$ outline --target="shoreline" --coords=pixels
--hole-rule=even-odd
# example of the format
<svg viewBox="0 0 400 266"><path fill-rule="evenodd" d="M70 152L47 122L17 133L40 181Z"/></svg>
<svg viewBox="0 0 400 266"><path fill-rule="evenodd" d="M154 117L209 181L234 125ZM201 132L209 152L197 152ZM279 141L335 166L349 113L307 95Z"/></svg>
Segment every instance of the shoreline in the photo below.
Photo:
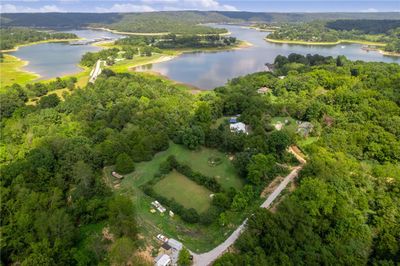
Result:
<svg viewBox="0 0 400 266"><path fill-rule="evenodd" d="M379 53L385 56L400 57L400 52L396 53L398 52L390 52L378 49Z"/></svg>
<svg viewBox="0 0 400 266"><path fill-rule="evenodd" d="M352 43L365 45L370 46L379 46L380 48L386 46L386 44L385 43L356 40L340 40L336 42L311 42L301 41L283 40L271 39L267 37L263 39L268 42L280 44L292 44L301 45L322 46L332 46L341 44ZM378 48L373 51L376 51L385 56L400 57L400 53L384 51L384 50Z"/></svg>
<svg viewBox="0 0 400 266"><path fill-rule="evenodd" d="M5 54L4 57L4 61L0 63L0 67L4 64L13 64L17 63L17 65L12 67L8 66L6 71L10 71L14 74L12 76L16 78L21 75L26 75L26 80L18 82L14 81L10 83L9 80L1 80L0 85L0 90L15 83L22 84L26 84L37 80L41 77L40 75L36 73L31 71L25 70L22 68L29 64L29 61L23 60L20 58L9 54Z"/></svg>
<svg viewBox="0 0 400 266"><path fill-rule="evenodd" d="M336 45L344 43L352 43L368 45L382 46L386 46L386 44L385 43L356 40L339 40L335 42L316 42L300 41L286 40L282 40L272 39L267 37L263 39L268 42L274 43L285 44L289 44L308 45L318 45L322 46L326 45L328 46L332 45Z"/></svg>
<svg viewBox="0 0 400 266"><path fill-rule="evenodd" d="M71 39L57 39L45 40L23 44L16 45L14 48L10 49L0 50L1 53L6 53L18 51L20 47L24 47L29 46L46 43L55 43L66 42L82 40L85 38L73 38Z"/></svg>
<svg viewBox="0 0 400 266"><path fill-rule="evenodd" d="M146 32L148 33L142 32L144 33L138 32L132 32L120 31L107 28L99 27L85 27L85 28L93 30L101 30L109 32L116 34L124 35L143 36L162 36L167 35L172 33L170 32L162 32L152 33ZM229 35L232 33L228 31L223 33L201 34L193 34L196 35L200 36L217 35L224 36ZM185 35L183 34L174 34L178 36L181 35Z"/></svg>
<svg viewBox="0 0 400 266"><path fill-rule="evenodd" d="M164 54L160 57L156 59L151 60L147 62L139 63L128 67L128 71L129 70L136 72L153 72L151 71L135 71L134 68L143 66L151 64L155 64L164 62L172 60L178 57L183 54L187 54L199 52L212 52L225 51L242 49L247 48L253 46L253 44L249 42L245 41L239 41L241 42L232 47L224 48L225 47L221 48L201 49L198 50L194 49L170 50L173 54L170 55Z"/></svg>

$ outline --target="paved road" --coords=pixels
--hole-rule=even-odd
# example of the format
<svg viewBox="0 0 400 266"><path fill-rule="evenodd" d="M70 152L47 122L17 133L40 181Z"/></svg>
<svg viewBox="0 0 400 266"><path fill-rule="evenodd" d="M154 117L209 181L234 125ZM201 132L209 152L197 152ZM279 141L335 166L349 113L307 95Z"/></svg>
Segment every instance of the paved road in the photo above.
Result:
<svg viewBox="0 0 400 266"><path fill-rule="evenodd" d="M243 223L222 243L212 250L206 253L198 254L191 252L193 256L193 262L195 266L205 266L209 265L225 252L239 237L244 230L247 222L246 218ZM278 186L268 197L261 205L260 207L265 208L269 208L272 203L280 194L287 185L290 182L296 177L303 166L303 164L299 165L301 166L294 167L292 171L290 172Z"/></svg>
<svg viewBox="0 0 400 266"><path fill-rule="evenodd" d="M101 67L101 63L104 61L98 60L96 63L95 67L94 67L90 73L90 77L89 82L91 83L95 83L93 82L97 79L98 75L100 75L102 71Z"/></svg>

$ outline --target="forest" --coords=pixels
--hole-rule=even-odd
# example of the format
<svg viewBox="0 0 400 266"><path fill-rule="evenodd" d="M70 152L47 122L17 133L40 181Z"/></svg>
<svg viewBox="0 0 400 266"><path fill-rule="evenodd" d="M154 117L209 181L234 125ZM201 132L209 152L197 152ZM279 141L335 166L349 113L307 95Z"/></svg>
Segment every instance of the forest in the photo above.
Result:
<svg viewBox="0 0 400 266"><path fill-rule="evenodd" d="M250 22L254 23L261 22L307 22L315 20L357 19L373 19L371 20L395 19L399 19L399 12L376 12L368 13L364 12L354 13L347 12L325 13L283 13L261 12L229 11L167 11L163 12L151 12L149 16L161 18L166 16L171 17L175 16L191 24L206 23L216 23L237 22L235 23ZM145 19L149 13L132 13L128 14L118 13L51 13L47 14L41 13L1 13L0 20L2 27L18 26L19 27L39 27L62 28L76 28L99 24L112 24L121 22L125 15L128 17L127 22L135 19L135 15ZM139 25L135 30L141 29Z"/></svg>
<svg viewBox="0 0 400 266"><path fill-rule="evenodd" d="M329 21L326 23L326 27L332 29L340 31L345 31L357 30L367 34L380 34L389 32L389 31L400 27L400 20L368 20L365 19L361 20L341 20Z"/></svg>
<svg viewBox="0 0 400 266"><path fill-rule="evenodd" d="M40 31L28 28L16 28L0 28L0 35L1 39L0 46L0 50L14 49L18 45L24 44L41 41L50 40L70 39L79 38L75 34L71 33L54 32L50 32Z"/></svg>
<svg viewBox="0 0 400 266"><path fill-rule="evenodd" d="M89 84L83 89L74 87L75 80L60 79L49 85L11 86L7 92L15 99L7 105L1 104L1 128L2 132L0 160L2 176L1 187L2 228L1 257L2 264L41 265L75 265L122 264L128 261L141 266L142 260L131 253L143 244L138 238L135 208L130 198L113 192L104 182L102 167L116 164L130 172L138 162L151 160L156 153L167 149L170 141L194 150L204 146L235 154L234 166L247 185L240 191L221 191L212 179L199 175L173 158L159 170L167 172L174 168L218 192L212 202L212 213L198 214L201 222L226 224L226 213L242 213L258 196L261 188L277 174L275 165L294 164L295 160L286 152L287 146L296 142L308 156L308 162L296 183L296 190L283 198L276 212L258 210L250 217L247 229L235 245L237 252L223 255L214 265L260 265L359 264L394 265L400 259L400 203L398 195L400 190L400 101L400 66L396 64L353 62L342 56L336 58L319 56L291 54L287 57L279 55L275 60L275 73L261 72L234 79L213 91L192 95L187 89L157 77L126 73L116 74L106 68L93 85ZM271 124L272 118L281 116L311 122L315 127L308 140L289 130L276 131ZM225 125L213 126L220 117L236 115L252 129L249 135L230 132ZM42 86L49 91L59 86L70 86L72 93L61 100L54 94L43 95L36 105L26 105L28 95L39 95ZM269 86L271 93L257 94L257 88Z"/></svg>
<svg viewBox="0 0 400 266"><path fill-rule="evenodd" d="M395 64L352 62L342 56L335 58L316 56L306 56L292 54L287 57L279 56L275 59L276 74L285 75L285 79L277 80L271 79L268 84L274 97L268 109L253 109L251 103L254 97L249 93L251 85L256 83L266 74L260 73L233 80L226 86L216 91L224 100L240 99L247 105L241 112L248 113L251 109L254 116L253 121L260 121L264 116L280 114L282 111L294 118L312 122L316 130L313 134L318 137L314 141L305 145L298 142L309 157L309 161L301 172L296 184L297 189L278 205L276 212L260 209L250 218L246 231L235 244L235 252L225 254L213 264L216 265L396 265L400 258L400 201L398 195L400 188L400 144L399 140L400 128L400 89L400 66Z"/></svg>
<svg viewBox="0 0 400 266"><path fill-rule="evenodd" d="M349 40L386 43L384 50L390 52L400 52L400 24L399 20L337 20L328 22L324 21L315 21L304 23L285 23L268 35L268 39L295 41L314 42L318 43L331 42L337 42L341 40Z"/></svg>
<svg viewBox="0 0 400 266"><path fill-rule="evenodd" d="M118 21L111 24L99 24L100 27L104 27L123 32L155 33L191 34L210 34L225 33L226 29L218 29L198 24L202 23L224 21L226 18L217 14L209 13L202 13L191 11L193 12L156 12L142 13L126 14Z"/></svg>

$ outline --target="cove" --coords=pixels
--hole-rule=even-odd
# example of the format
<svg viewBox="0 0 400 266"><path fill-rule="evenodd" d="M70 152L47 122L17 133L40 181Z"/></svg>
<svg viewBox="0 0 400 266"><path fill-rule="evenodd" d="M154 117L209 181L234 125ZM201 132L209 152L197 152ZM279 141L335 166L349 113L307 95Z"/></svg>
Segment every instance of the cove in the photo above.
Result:
<svg viewBox="0 0 400 266"><path fill-rule="evenodd" d="M148 65L136 68L137 71L153 71L161 74L179 82L190 84L201 89L209 90L225 84L227 80L240 76L259 71L265 70L265 63L272 63L277 55L289 55L290 53L307 54L317 54L335 57L339 55L344 55L351 60L375 61L400 63L400 58L387 56L383 55L376 51L372 51L368 52L361 49L362 45L358 44L344 44L328 46L295 45L291 44L278 44L266 42L264 39L269 33L234 25L212 25L215 27L223 27L228 29L234 37L250 42L253 46L246 48L226 51L190 53L184 54L172 60L151 65Z"/></svg>

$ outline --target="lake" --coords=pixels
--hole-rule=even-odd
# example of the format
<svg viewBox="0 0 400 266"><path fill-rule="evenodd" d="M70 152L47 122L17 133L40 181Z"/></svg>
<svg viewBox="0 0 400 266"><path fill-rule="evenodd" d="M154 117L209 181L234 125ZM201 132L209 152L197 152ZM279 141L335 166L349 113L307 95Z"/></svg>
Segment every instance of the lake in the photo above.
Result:
<svg viewBox="0 0 400 266"><path fill-rule="evenodd" d="M326 56L332 56L345 55L348 59L355 60L393 62L400 63L400 57L395 57L385 56L376 51L372 51L368 52L361 49L362 45L358 44L345 44L329 46L312 46L285 44L277 44L266 42L264 39L269 33L232 25L213 25L216 27L223 27L228 29L235 38L253 43L252 47L235 50L214 52L210 53L206 52L196 53L184 54L172 60L164 62L137 68L140 72L149 70L157 72L179 82L190 84L202 89L212 89L226 83L226 81L235 77L259 71L265 70L265 63L272 63L277 55L289 55L290 53L309 54L320 54Z"/></svg>
<svg viewBox="0 0 400 266"><path fill-rule="evenodd" d="M71 45L67 42L63 43L46 43L20 47L17 51L9 53L12 55L22 59L30 63L23 68L24 70L36 73L40 75L40 79L49 79L79 72L81 69L78 65L83 54L87 52L95 52L100 50L102 48L90 45ZM79 37L91 40L98 38L105 37L116 39L123 37L123 36L111 33L112 32L93 30L72 30L63 32L75 33Z"/></svg>
<svg viewBox="0 0 400 266"><path fill-rule="evenodd" d="M265 70L265 63L272 63L277 55L287 55L291 53L308 54L320 54L326 56L334 56L343 55L352 60L376 61L400 63L400 57L385 56L375 51L368 52L361 49L362 45L356 44L347 44L328 46L311 46L267 43L264 39L268 33L233 25L212 25L216 27L225 27L238 39L250 42L253 46L241 49L225 51L192 53L184 54L172 60L160 63L138 67L137 71L145 71L149 70L157 72L179 82L186 83L202 89L211 89L225 84L228 79L254 72ZM77 64L84 53L97 51L101 48L90 45L73 46L66 43L47 43L22 47L17 51L9 53L30 62L24 69L41 75L41 79L47 79L74 73L80 70ZM93 30L73 30L67 31L89 40L102 37L108 37L116 39L124 36L105 31Z"/></svg>

